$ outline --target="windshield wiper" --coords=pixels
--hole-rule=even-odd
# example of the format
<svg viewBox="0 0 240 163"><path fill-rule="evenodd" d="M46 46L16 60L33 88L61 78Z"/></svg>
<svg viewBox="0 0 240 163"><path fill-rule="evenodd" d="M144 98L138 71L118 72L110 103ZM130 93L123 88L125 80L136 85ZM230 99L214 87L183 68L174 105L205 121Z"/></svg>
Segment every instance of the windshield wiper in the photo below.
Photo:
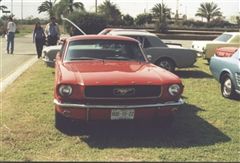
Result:
<svg viewBox="0 0 240 163"><path fill-rule="evenodd" d="M104 59L90 57L80 57L76 58L72 58L69 60L102 60Z"/></svg>

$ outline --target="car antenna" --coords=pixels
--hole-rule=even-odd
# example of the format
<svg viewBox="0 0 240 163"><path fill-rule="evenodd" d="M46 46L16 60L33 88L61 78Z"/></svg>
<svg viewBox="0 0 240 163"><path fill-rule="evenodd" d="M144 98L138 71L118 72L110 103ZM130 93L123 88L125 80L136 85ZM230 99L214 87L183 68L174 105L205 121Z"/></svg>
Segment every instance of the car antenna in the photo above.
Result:
<svg viewBox="0 0 240 163"><path fill-rule="evenodd" d="M74 23L70 20L67 18L66 18L62 15L61 14L61 19L64 20L68 21L70 23L76 28L84 35L86 35L86 33Z"/></svg>

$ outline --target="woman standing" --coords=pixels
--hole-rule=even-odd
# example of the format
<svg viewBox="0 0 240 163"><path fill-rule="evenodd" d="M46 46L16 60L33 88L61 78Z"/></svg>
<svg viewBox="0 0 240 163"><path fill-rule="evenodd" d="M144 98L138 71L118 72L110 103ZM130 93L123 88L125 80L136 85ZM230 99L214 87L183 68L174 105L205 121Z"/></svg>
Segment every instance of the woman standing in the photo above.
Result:
<svg viewBox="0 0 240 163"><path fill-rule="evenodd" d="M33 43L35 42L37 52L38 58L40 58L42 54L43 44L44 46L46 37L43 29L40 24L40 22L37 22L35 26L35 28L33 32Z"/></svg>

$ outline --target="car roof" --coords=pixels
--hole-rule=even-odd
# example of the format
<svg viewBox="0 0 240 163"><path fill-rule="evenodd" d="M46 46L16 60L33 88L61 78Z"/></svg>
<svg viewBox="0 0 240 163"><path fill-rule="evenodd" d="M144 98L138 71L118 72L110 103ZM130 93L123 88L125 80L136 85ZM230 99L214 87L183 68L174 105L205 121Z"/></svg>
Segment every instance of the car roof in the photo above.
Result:
<svg viewBox="0 0 240 163"><path fill-rule="evenodd" d="M138 41L132 38L123 36L119 36L103 35L80 35L76 36L70 37L66 40L69 41L84 40L110 40L125 41L129 41L138 42Z"/></svg>
<svg viewBox="0 0 240 163"><path fill-rule="evenodd" d="M115 35L113 36L118 35L124 35L139 36L155 36L157 35L146 31L142 31L136 30L130 29L132 30L114 30L108 33L110 35Z"/></svg>

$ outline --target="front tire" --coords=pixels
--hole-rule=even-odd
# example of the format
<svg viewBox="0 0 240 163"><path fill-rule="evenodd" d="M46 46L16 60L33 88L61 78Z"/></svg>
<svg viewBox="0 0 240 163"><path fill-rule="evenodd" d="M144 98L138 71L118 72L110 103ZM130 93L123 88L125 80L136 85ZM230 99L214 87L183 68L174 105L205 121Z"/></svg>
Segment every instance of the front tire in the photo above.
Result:
<svg viewBox="0 0 240 163"><path fill-rule="evenodd" d="M221 86L221 92L223 97L228 98L234 98L235 96L235 91L233 83L229 75L230 74L226 74L222 77Z"/></svg>
<svg viewBox="0 0 240 163"><path fill-rule="evenodd" d="M157 62L157 66L158 66L167 70L171 72L174 72L175 69L175 65L173 61L169 59L161 59Z"/></svg>

